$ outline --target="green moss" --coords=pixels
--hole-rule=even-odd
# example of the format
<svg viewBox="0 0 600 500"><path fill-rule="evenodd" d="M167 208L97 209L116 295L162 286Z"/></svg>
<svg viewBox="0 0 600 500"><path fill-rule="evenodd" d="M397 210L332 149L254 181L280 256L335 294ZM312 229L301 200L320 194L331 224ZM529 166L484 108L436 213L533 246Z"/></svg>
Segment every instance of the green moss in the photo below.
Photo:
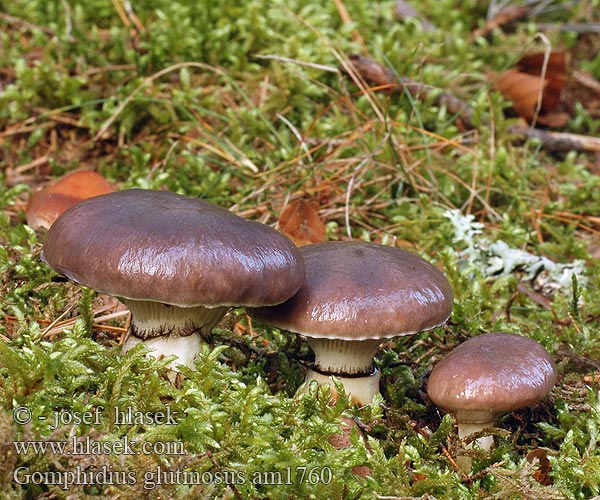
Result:
<svg viewBox="0 0 600 500"><path fill-rule="evenodd" d="M551 155L534 143L515 144L505 130L513 122L502 115L508 104L488 87L486 73L511 67L524 51L544 50L534 36L537 21L581 23L593 14L591 5L537 16L476 39L470 33L485 23L487 6L481 2L425 1L414 6L440 29L429 32L416 20L399 21L393 14L395 1L307 2L278 0L208 3L188 0L132 2L129 14L113 0L72 1L0 0L0 63L0 149L0 336L0 499L217 498L295 498L368 499L386 497L583 499L600 495L599 409L597 368L600 357L600 274L589 244L597 241L600 181L590 170L593 159L584 154ZM174 380L165 360L147 359L142 345L123 355L118 344L126 325L124 315L97 322L112 307L108 298L59 279L40 259L44 235L26 226L23 210L29 194L47 181L79 167L97 169L120 189L135 187L168 190L212 201L249 217L274 225L287 199L302 197L318 202L331 240L351 238L409 247L443 269L453 286L456 301L450 322L440 329L387 342L375 359L382 374L382 395L376 404L355 408L344 394L331 406L327 387L297 394L310 352L304 340L248 320L243 310L233 311L215 330L215 349L204 348L194 370L184 369ZM429 370L454 346L475 334L504 329L532 337L554 354L560 374L557 386L544 403L506 416L495 431L497 447L490 452L476 452L472 474L456 472L451 459L461 447L450 417L443 417L425 396ZM505 275L488 275L465 256L469 243L458 239L445 211L456 209L482 223L482 237L563 264L582 258L586 263L585 279L544 298L520 267ZM476 131L465 133L455 115L432 99L418 100L405 93L363 93L336 71L341 55L366 54L399 74L451 93L473 105ZM24 477L29 473L62 474L77 471L115 473L68 487ZM599 122L582 102L576 105L568 130L593 136ZM356 421L349 448L335 449L327 439L340 430L342 416ZM548 34L554 47L586 51L585 37L557 32ZM85 439L108 453L39 449ZM124 442L149 443L151 453L123 453ZM577 67L598 76L598 57L594 54ZM550 469L526 458L532 449L548 458ZM360 478L351 470L368 465L372 475ZM140 419L114 420L121 410Z"/></svg>

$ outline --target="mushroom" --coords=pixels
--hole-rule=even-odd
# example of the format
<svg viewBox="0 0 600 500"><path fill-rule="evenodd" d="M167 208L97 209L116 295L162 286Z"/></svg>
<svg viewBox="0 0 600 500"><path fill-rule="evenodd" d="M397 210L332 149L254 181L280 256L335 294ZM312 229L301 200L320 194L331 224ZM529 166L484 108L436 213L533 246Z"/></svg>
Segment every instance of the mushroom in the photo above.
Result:
<svg viewBox="0 0 600 500"><path fill-rule="evenodd" d="M312 380L333 386L331 376L337 377L347 393L352 395L355 402L362 404L370 402L379 391L379 374L374 365L374 355L384 339L413 334L436 327L444 323L450 315L453 299L451 287L443 273L423 259L405 250L372 243L356 242L326 242L301 247L300 252L305 261L306 277L304 283L296 295L280 305L255 309L250 314L265 323L305 336L315 355L314 365L307 372L306 387Z"/></svg>
<svg viewBox="0 0 600 500"><path fill-rule="evenodd" d="M34 229L43 228L48 229L59 216L70 207L83 200L95 196L115 191L110 183L99 174L93 171L80 170L68 174L53 184L31 195L26 207L25 214L27 224Z"/></svg>
<svg viewBox="0 0 600 500"><path fill-rule="evenodd" d="M304 273L302 260L294 244L275 230L261 223L246 220L214 204L168 192L132 189L91 198L72 207L57 219L48 232L43 250L43 259L57 272L82 285L119 298L129 307L133 318L123 348L128 349L140 342L155 350L155 356L176 354L181 364L193 367L193 359L199 350L201 337L209 342L211 330L230 307L272 305L284 301L296 292L302 284Z"/></svg>
<svg viewBox="0 0 600 500"><path fill-rule="evenodd" d="M553 359L545 348L532 339L517 334L504 332L493 332L474 337L461 344L435 366L430 375L427 386L427 393L432 402L442 410L452 414L457 422L458 434L461 439L494 425L495 421L502 415L513 410L531 405L543 399L549 392L556 382L556 369ZM493 443L493 436L484 436L476 440L480 447L485 450L490 449ZM470 457L459 457L459 463L463 469L469 470L471 466Z"/></svg>

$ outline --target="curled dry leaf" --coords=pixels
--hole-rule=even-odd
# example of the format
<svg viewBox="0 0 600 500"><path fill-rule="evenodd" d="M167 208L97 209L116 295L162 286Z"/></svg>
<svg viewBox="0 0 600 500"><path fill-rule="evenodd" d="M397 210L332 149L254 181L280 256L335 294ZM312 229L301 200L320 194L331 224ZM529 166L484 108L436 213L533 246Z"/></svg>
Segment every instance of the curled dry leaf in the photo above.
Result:
<svg viewBox="0 0 600 500"><path fill-rule="evenodd" d="M551 464L544 450L540 448L535 448L528 453L526 457L527 461L532 464L536 458L539 463L539 467L537 471L533 474L533 477L536 481L545 486L549 486L553 483L552 478L548 475L552 468Z"/></svg>
<svg viewBox="0 0 600 500"><path fill-rule="evenodd" d="M57 218L66 210L80 201L89 198L114 191L113 186L97 172L81 170L68 174L53 184L33 194L29 200L25 212L27 224L34 229L43 228L48 229Z"/></svg>
<svg viewBox="0 0 600 500"><path fill-rule="evenodd" d="M309 202L302 199L292 201L281 214L278 222L280 230L294 242L297 246L301 246L325 241L325 225L319 215L319 205L315 202Z"/></svg>
<svg viewBox="0 0 600 500"><path fill-rule="evenodd" d="M543 96L536 122L552 127L560 127L566 125L569 118L568 114L555 111L561 102L562 92L566 79L566 61L565 54L561 52L551 52L544 72L544 53L523 56L517 63L516 68L511 68L497 75L492 73L488 76L493 80L492 88L501 92L505 98L509 100L517 114L529 122L532 122L537 112L539 95Z"/></svg>

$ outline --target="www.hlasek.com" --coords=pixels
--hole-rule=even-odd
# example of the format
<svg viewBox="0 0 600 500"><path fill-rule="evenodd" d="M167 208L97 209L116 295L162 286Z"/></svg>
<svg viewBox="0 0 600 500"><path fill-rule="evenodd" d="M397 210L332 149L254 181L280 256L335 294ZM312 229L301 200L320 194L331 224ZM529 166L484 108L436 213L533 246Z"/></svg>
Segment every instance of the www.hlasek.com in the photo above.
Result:
<svg viewBox="0 0 600 500"><path fill-rule="evenodd" d="M88 436L81 437L73 436L69 440L52 441L14 441L13 445L17 454L22 455L29 453L40 454L52 453L54 455L137 455L141 454L182 455L186 454L184 443L180 441L162 441L152 442L132 440L127 435L120 439L111 441L107 440L100 441ZM122 409L116 405L111 415L113 425L177 425L176 414L167 406L165 411L155 412L141 412L130 408ZM92 411L79 412L62 410L54 412L50 429L55 430L61 426L75 424L100 425L104 416L104 407L100 406ZM17 407L13 412L13 418L16 423L23 425L33 421L33 415L29 407ZM48 420L44 414L36 417L38 421Z"/></svg>

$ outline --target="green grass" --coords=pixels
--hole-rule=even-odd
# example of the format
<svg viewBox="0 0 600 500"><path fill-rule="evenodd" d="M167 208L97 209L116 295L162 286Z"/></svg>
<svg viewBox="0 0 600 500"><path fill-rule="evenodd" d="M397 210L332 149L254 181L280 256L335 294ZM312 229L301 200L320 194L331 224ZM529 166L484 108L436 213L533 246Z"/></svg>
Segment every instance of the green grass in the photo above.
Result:
<svg viewBox="0 0 600 500"><path fill-rule="evenodd" d="M593 171L594 157L584 153L549 154L534 143L515 143L505 132L512 119L502 117L507 103L490 91L485 73L509 68L523 52L545 49L536 35L536 22L584 22L598 10L598 2L531 18L473 41L469 33L484 23L487 6L480 2L414 2L439 30L425 33L417 22L394 19L394 2L243 1L214 3L183 0L132 2L135 16L119 15L120 0L63 1L0 0L0 162L0 464L0 499L308 498L587 499L600 494L600 407L596 371L600 364L600 267L589 246L600 239L600 179ZM230 312L215 331L216 350L202 352L195 371L185 370L174 384L168 381L165 361L147 360L141 347L122 355L117 344L125 315L95 325L93 319L110 311L105 298L60 280L39 258L44 236L25 226L24 207L31 191L81 166L99 171L120 189L135 187L167 190L206 199L273 226L289 196L317 201L330 239L361 239L406 247L445 269L456 296L452 318L444 328L387 343L376 359L383 375L380 403L356 408L343 396L331 407L326 389L296 395L308 351L304 343L272 328L250 322L242 310ZM450 461L461 447L450 418L440 415L424 394L428 372L452 347L476 334L502 329L533 337L554 355L559 371L558 384L544 403L509 414L499 424L496 449L476 456L473 471L461 476ZM555 289L544 306L522 271L489 276L464 260L469 241L459 241L445 213L456 208L483 224L481 238L566 264L582 258L586 269L577 286ZM477 115L491 117L495 133L487 126L464 132L448 109L403 94L363 93L335 69L352 52L369 56L405 76L448 91L474 106ZM155 444L164 452L143 454L103 453L75 455L62 451L17 451L13 442L69 442L74 436L115 447L125 439ZM573 51L575 67L600 78L600 59L589 36L552 31L545 33L555 49ZM27 474L76 472L114 473L83 485L42 485ZM178 423L114 423L113 411L125 408L155 416L168 406ZM600 122L581 102L575 109L567 130L593 136ZM336 450L326 439L339 430L341 416L354 418L363 433L353 432L351 448ZM95 416L95 423L67 422L52 430L54 414ZM17 424L14 410L31 409L32 423ZM549 460L549 469L527 459L533 451ZM369 465L371 477L353 475L353 466ZM160 470L164 484L152 484Z"/></svg>

